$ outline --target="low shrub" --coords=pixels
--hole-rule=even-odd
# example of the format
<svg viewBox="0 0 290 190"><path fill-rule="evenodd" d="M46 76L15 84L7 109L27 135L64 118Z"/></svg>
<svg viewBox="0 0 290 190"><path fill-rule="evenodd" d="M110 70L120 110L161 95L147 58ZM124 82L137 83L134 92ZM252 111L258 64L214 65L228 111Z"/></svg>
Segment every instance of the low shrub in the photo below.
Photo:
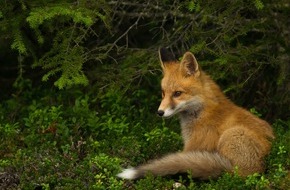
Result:
<svg viewBox="0 0 290 190"><path fill-rule="evenodd" d="M176 119L166 120L157 117L151 110L157 104L147 101L151 99L157 101L157 96L148 97L149 92L135 90L132 98L115 87L95 96L89 93L85 95L71 91L61 92L56 98L54 90L47 91L32 99L28 96L15 97L1 102L0 107L0 154L0 178L7 179L0 186L7 189L112 189L286 189L290 187L289 173L290 165L290 138L289 121L277 120L273 125L276 137L271 153L266 159L267 172L260 174L254 174L242 179L237 175L225 174L216 180L202 181L191 179L190 174L160 177L147 176L143 179L132 181L122 180L115 176L123 168L140 164L168 153L180 150L182 146L179 125ZM135 95L139 98L137 104ZM21 104L15 106L16 102ZM76 96L71 96L72 92Z"/></svg>

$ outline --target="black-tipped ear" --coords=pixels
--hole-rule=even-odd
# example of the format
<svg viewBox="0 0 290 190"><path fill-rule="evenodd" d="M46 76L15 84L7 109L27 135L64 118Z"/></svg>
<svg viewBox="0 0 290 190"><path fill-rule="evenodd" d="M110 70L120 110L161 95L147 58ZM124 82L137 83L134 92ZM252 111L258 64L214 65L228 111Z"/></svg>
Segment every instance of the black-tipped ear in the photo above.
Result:
<svg viewBox="0 0 290 190"><path fill-rule="evenodd" d="M160 60L162 63L176 61L174 54L172 52L165 48L160 48L159 51L159 56Z"/></svg>
<svg viewBox="0 0 290 190"><path fill-rule="evenodd" d="M197 61L195 57L192 53L188 52L186 52L183 56L182 60L181 61L181 69L185 76L190 76L192 75L199 76L200 73L199 68Z"/></svg>

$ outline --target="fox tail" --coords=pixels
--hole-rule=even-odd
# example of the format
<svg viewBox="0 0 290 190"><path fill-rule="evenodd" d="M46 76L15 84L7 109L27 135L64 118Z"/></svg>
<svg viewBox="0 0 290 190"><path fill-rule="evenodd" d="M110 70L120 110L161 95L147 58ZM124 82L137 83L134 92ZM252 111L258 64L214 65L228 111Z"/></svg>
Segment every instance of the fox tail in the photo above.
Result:
<svg viewBox="0 0 290 190"><path fill-rule="evenodd" d="M180 153L170 154L160 159L154 160L147 164L141 165L135 168L129 168L124 170L116 176L121 178L128 179L135 179L143 177L148 173L149 173L155 176L159 176L170 175L178 173L183 173L190 172L193 178L208 179L209 177L214 178L220 176L223 172L227 172L231 171L233 167L230 161L226 158L222 156L218 153L206 152L182 152Z"/></svg>

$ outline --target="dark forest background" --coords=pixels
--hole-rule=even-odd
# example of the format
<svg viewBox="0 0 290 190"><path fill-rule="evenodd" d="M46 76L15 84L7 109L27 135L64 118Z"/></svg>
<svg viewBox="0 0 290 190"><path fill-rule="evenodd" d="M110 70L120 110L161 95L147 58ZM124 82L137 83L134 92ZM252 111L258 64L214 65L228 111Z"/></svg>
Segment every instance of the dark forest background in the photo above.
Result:
<svg viewBox="0 0 290 190"><path fill-rule="evenodd" d="M289 49L290 37L289 2L285 0L273 1L269 0L231 1L153 1L89 1L85 0L75 1L60 0L40 1L11 0L13 1L2 1L0 12L0 58L1 62L0 75L1 89L8 89L22 82L26 79L30 79L33 85L52 84L61 89L77 85L87 85L91 84L103 87L112 83L117 83L127 89L131 85L139 84L144 78L157 78L153 73L160 76L157 52L159 47L168 47L179 57L186 51L190 51L195 54L203 68L220 84L227 95L243 106L256 106L268 119L289 117ZM5 95L9 96L12 91L8 91ZM142 88L151 88L143 85Z"/></svg>

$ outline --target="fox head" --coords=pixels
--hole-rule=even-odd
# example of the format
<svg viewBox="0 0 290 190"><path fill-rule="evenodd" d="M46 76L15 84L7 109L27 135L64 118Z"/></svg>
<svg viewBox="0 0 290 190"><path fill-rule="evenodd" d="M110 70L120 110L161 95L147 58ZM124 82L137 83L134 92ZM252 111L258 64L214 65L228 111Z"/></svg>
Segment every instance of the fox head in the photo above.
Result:
<svg viewBox="0 0 290 190"><path fill-rule="evenodd" d="M200 79L201 71L195 57L192 53L188 52L185 53L181 61L177 61L171 53L167 50L163 48L159 50L159 56L161 65L163 72L163 78L161 82L162 94L162 100L160 105L158 109L158 115L164 117L170 117L178 113L195 113L202 108L203 99L201 95L202 90L203 86Z"/></svg>

